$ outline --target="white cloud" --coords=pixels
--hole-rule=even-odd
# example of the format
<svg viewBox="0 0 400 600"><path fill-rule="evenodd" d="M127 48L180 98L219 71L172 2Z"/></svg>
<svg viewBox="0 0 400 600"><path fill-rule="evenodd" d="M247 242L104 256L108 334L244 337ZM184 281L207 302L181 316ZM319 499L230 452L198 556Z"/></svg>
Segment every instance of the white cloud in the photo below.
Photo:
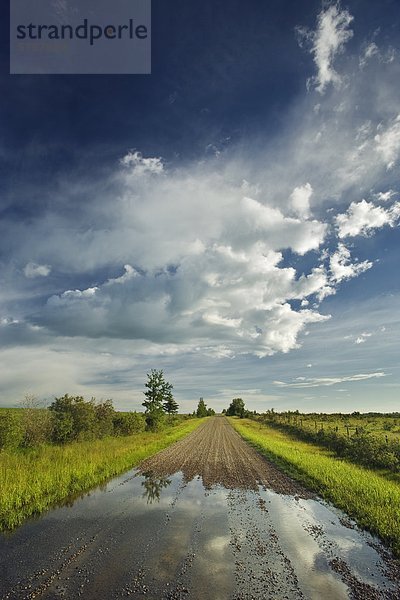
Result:
<svg viewBox="0 0 400 600"><path fill-rule="evenodd" d="M394 167L399 157L400 151L400 113L390 123L385 129L382 124L378 128L379 133L375 136L376 150L381 156L385 162L387 170L390 170Z"/></svg>
<svg viewBox="0 0 400 600"><path fill-rule="evenodd" d="M294 269L279 267L282 257L280 253L269 250L265 244L257 242L245 250L235 251L230 247L216 244L200 253L186 256L176 271L153 271L141 275L125 267L126 273L134 276L109 279L102 285L80 291L68 291L50 298L39 322L60 335L83 335L91 337L106 337L127 338L190 344L206 349L211 339L217 342L216 346L223 348L223 353L232 355L249 352L261 357L279 352L287 352L299 346L298 337L307 324L324 321L328 318L313 310L293 310L287 300L312 293L320 287L319 282L296 281Z"/></svg>
<svg viewBox="0 0 400 600"><path fill-rule="evenodd" d="M379 49L376 43L374 42L370 42L365 48L362 55L360 56L359 65L360 63L360 68L364 68L368 62L370 58L376 55L379 55Z"/></svg>
<svg viewBox="0 0 400 600"><path fill-rule="evenodd" d="M237 159L226 163L196 163L172 170L164 168L160 158L146 158L136 151L122 158L122 167L113 179L113 202L107 197L91 204L85 217L91 226L83 234L72 227L66 228L63 219L53 216L45 221L47 235L37 232L36 241L42 255L52 256L65 271L78 265L81 273L105 268L107 275L87 281L86 287L71 287L51 294L45 306L28 317L31 322L44 328L51 336L83 336L89 338L129 339L176 347L195 348L207 355L230 357L248 353L261 357L298 348L309 324L322 322L330 318L318 312L316 302L336 293L340 282L360 275L373 265L368 261L353 263L348 249L342 243L334 253L319 251L328 233L328 224L310 216L309 201L314 188L308 182L300 186L287 184L287 192L281 191L285 182L273 163L267 177L262 170L243 182L246 171ZM312 251L310 258L314 263L306 273L297 272L294 261L283 256L302 256ZM137 177L146 172L164 175L160 177ZM294 153L301 156L308 154L297 147ZM52 231L58 232L52 241Z"/></svg>
<svg viewBox="0 0 400 600"><path fill-rule="evenodd" d="M341 281L353 278L364 272L372 267L373 263L369 261L365 261L356 263L351 263L350 260L351 256L350 252L343 243L339 243L337 250L330 256L330 266L331 278L334 283L340 283Z"/></svg>
<svg viewBox="0 0 400 600"><path fill-rule="evenodd" d="M335 220L338 227L338 234L340 238L361 235L368 235L373 229L382 227L385 225L394 226L400 215L400 203L398 202L388 209L380 206L375 206L374 204L363 199L359 202L352 202L346 212L336 216Z"/></svg>
<svg viewBox="0 0 400 600"><path fill-rule="evenodd" d="M88 288L83 290L68 290L64 291L61 295L61 298L68 299L80 299L89 298L95 295L96 291L99 289L96 285L95 287ZM51 301L52 299L48 300Z"/></svg>
<svg viewBox="0 0 400 600"><path fill-rule="evenodd" d="M382 51L375 42L369 42L364 48L359 60L360 69L364 69L369 62L374 56L378 60L381 65L392 63L396 58L397 53L396 49L391 46Z"/></svg>
<svg viewBox="0 0 400 600"><path fill-rule="evenodd" d="M248 229L250 233L257 233L262 236L267 235L267 239L270 247L275 249L290 248L299 254L304 254L309 251L317 249L324 240L327 229L327 225L315 220L305 222L299 219L284 216L281 210L271 207L251 198L245 197L241 200L240 207L240 212L237 216ZM232 227L237 228L237 223L232 223Z"/></svg>
<svg viewBox="0 0 400 600"><path fill-rule="evenodd" d="M379 201L381 201L386 202L392 199L398 193L394 190L391 189L385 192L379 192L373 196Z"/></svg>
<svg viewBox="0 0 400 600"><path fill-rule="evenodd" d="M364 332L363 332L357 338L356 337L355 344L360 344L365 343L368 338L372 336L372 333Z"/></svg>
<svg viewBox="0 0 400 600"><path fill-rule="evenodd" d="M136 270L135 268L128 264L125 264L124 267L125 272L124 274L120 276L115 278L111 278L107 281L105 285L119 284L123 284L133 278L139 276L139 274Z"/></svg>
<svg viewBox="0 0 400 600"><path fill-rule="evenodd" d="M17 324L20 322L16 319L15 319L8 317L2 317L0 320L0 326L4 326L3 327L11 325Z"/></svg>
<svg viewBox="0 0 400 600"><path fill-rule="evenodd" d="M352 375L350 376L334 377L306 378L302 378L302 380L289 383L278 381L272 382L276 385L284 387L301 388L306 388L331 386L339 383L348 382L355 382L369 380L369 379L385 377L387 373L381 372L374 372L376 373L358 374Z"/></svg>
<svg viewBox="0 0 400 600"><path fill-rule="evenodd" d="M310 215L310 199L312 195L313 191L312 187L309 182L304 185L294 189L291 195L291 201L292 207L296 214L301 218L308 218Z"/></svg>
<svg viewBox="0 0 400 600"><path fill-rule="evenodd" d="M305 298L314 294L315 294L320 302L326 297L335 293L335 289L330 280L327 271L323 265L318 266L313 268L310 274L306 276L302 275L297 282L297 287L299 295L299 298ZM301 305L305 306L309 304L309 302L303 299Z"/></svg>
<svg viewBox="0 0 400 600"><path fill-rule="evenodd" d="M42 265L31 262L26 264L23 271L26 277L28 278L47 277L51 271L51 267L48 265Z"/></svg>
<svg viewBox="0 0 400 600"><path fill-rule="evenodd" d="M319 13L317 21L317 30L314 32L307 31L306 29L298 28L299 35L312 43L311 52L313 54L318 73L311 81L315 84L317 91L322 95L330 82L337 88L341 83L342 79L336 71L333 66L334 61L337 55L343 52L345 44L353 36L353 32L348 28L353 18L347 10L340 10L339 3L330 5Z"/></svg>
<svg viewBox="0 0 400 600"><path fill-rule="evenodd" d="M150 173L158 175L162 173L164 169L163 163L161 158L144 158L140 152L136 151L130 151L120 161L122 165L128 169L130 173L139 176Z"/></svg>

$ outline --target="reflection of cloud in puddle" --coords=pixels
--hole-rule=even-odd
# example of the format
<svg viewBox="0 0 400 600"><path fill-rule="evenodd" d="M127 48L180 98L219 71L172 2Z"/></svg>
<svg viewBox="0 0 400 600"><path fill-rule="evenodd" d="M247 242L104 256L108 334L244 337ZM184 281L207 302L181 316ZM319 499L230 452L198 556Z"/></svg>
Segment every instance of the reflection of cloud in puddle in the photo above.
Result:
<svg viewBox="0 0 400 600"><path fill-rule="evenodd" d="M269 490L266 492L262 492L262 496L269 501L268 507L269 513L272 519L274 528L278 536L281 547L290 560L298 578L301 587L307 594L308 598L319 598L325 596L339 599L348 597L346 588L336 575L331 572L328 565L327 558L319 544L304 528L305 522L310 522L310 513L307 509L312 501L304 500L296 500L292 497L279 495ZM318 526L322 525L320 519Z"/></svg>
<svg viewBox="0 0 400 600"><path fill-rule="evenodd" d="M217 536L212 538L207 542L206 547L207 551L217 553L224 553L228 547L230 542L230 536Z"/></svg>
<svg viewBox="0 0 400 600"><path fill-rule="evenodd" d="M210 492L210 490L207 491L206 496L210 498L210 502L212 502L213 506L224 507L226 506L228 493L230 492L224 488L213 488Z"/></svg>
<svg viewBox="0 0 400 600"><path fill-rule="evenodd" d="M307 570L317 562L320 566L325 565L336 555L340 555L358 579L373 586L384 585L391 587L390 583L382 574L384 565L377 551L368 544L374 539L369 533L346 527L340 519L347 516L339 510L324 503L311 499L300 499L296 502L293 498L280 496L269 490L267 494L274 513L280 516L279 521L275 518L276 530L280 537L290 543L288 551L299 564L303 563ZM312 533L313 528L318 532L316 538Z"/></svg>
<svg viewBox="0 0 400 600"><path fill-rule="evenodd" d="M381 558L375 549L368 544L375 540L367 531L360 532L357 528L353 529L345 526L340 520L344 518L347 522L348 518L343 512L336 508L311 500L304 501L309 522L317 524L323 523L324 527L324 538L335 545L337 554L341 555L351 568L353 572L358 578L371 585L382 584L387 580L381 575L384 568Z"/></svg>

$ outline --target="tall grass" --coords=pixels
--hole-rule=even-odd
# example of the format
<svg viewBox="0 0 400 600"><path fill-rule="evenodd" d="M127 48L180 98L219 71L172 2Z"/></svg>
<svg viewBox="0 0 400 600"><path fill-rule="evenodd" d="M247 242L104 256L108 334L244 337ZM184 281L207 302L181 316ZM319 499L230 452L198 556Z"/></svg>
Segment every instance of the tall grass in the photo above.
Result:
<svg viewBox="0 0 400 600"><path fill-rule="evenodd" d="M395 428L399 418L377 415L370 417L360 416L356 418L347 415L305 414L288 412L284 413L276 413L271 411L263 415L250 417L255 420L260 421L293 437L325 447L333 451L339 456L360 465L370 468L387 469L394 473L400 473L400 436Z"/></svg>
<svg viewBox="0 0 400 600"><path fill-rule="evenodd" d="M230 419L231 423L240 434L258 450L274 462L290 475L305 484L324 498L330 501L356 520L360 526L368 529L373 533L379 535L393 550L396 555L400 557L400 484L389 480L378 472L352 464L340 459L328 450L310 443L291 438L286 434L270 427L247 420Z"/></svg>
<svg viewBox="0 0 400 600"><path fill-rule="evenodd" d="M64 446L48 445L24 451L0 451L0 530L11 529L21 524L26 517L39 513L70 496L86 490L95 485L138 464L142 460L185 436L199 426L205 419L193 419L157 433L144 433L118 438L112 437L100 440L71 443Z"/></svg>

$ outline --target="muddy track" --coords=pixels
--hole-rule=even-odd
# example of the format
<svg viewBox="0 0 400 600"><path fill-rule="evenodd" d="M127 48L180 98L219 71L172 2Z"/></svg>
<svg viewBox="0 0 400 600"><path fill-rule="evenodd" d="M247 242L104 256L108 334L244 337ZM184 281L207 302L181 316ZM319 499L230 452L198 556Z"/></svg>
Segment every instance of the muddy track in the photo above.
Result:
<svg viewBox="0 0 400 600"><path fill-rule="evenodd" d="M229 423L226 417L218 416L208 420L185 438L177 442L168 448L142 462L139 468L142 473L150 472L159 476L167 476L179 471L183 473L185 481L189 483L195 476L200 476L206 489L219 484L228 489L250 489L257 490L260 484L281 494L296 495L303 498L312 498L312 494L302 486L277 469L274 465L265 459L246 443L242 439Z"/></svg>

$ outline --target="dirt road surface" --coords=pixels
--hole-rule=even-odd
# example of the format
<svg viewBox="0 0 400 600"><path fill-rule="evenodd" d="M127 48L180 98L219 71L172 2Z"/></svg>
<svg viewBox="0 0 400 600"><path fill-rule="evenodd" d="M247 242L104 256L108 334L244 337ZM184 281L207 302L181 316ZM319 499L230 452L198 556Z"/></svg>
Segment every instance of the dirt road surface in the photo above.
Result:
<svg viewBox="0 0 400 600"><path fill-rule="evenodd" d="M142 462L140 466L141 472L150 472L162 476L170 475L180 471L187 482L192 480L195 476L201 476L205 489L219 484L228 489L250 489L257 490L260 485L264 485L278 493L298 495L304 498L311 498L312 494L285 475L244 442L225 417L214 417L203 424L189 436L154 456Z"/></svg>
<svg viewBox="0 0 400 600"><path fill-rule="evenodd" d="M324 503L261 457L240 438L223 416L209 419L185 439L143 462L140 467L112 480L105 485L24 525L13 533L0 538L0 598L9 600L38 598L74 600L78 598L104 600L129 597L159 600L186 599L205 600L330 599L400 599L399 566L377 540L360 530L342 513Z"/></svg>

